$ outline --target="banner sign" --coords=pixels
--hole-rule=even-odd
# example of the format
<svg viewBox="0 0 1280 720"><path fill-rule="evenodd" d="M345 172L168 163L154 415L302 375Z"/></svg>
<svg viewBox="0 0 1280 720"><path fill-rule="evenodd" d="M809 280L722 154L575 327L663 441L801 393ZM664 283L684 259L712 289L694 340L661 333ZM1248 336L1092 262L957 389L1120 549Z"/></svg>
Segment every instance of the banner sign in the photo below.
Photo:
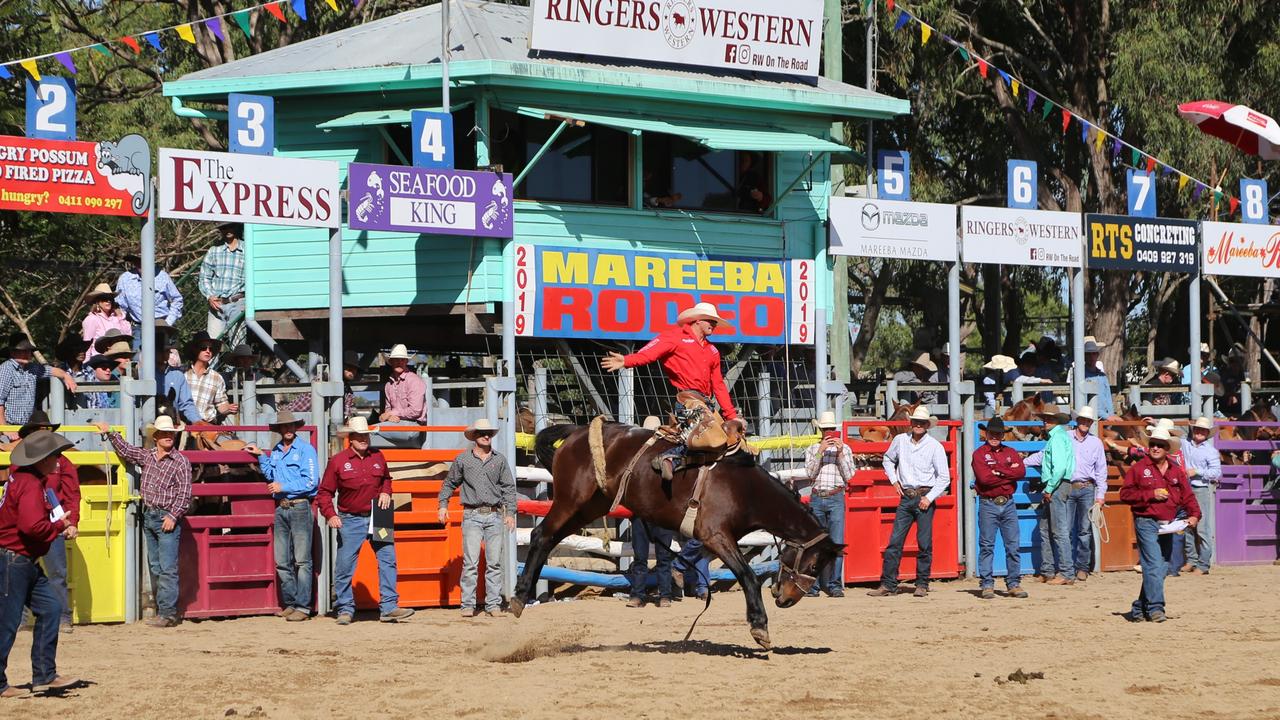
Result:
<svg viewBox="0 0 1280 720"><path fill-rule="evenodd" d="M955 261L957 257L956 228L956 205L843 197L831 197L829 211L829 250L830 254L920 260Z"/></svg>
<svg viewBox="0 0 1280 720"><path fill-rule="evenodd" d="M340 226L339 166L337 162L261 155L161 148L159 152L159 215L164 218L308 227L336 228Z"/></svg>
<svg viewBox="0 0 1280 720"><path fill-rule="evenodd" d="M141 216L147 212L146 186L150 179L150 148L140 136L130 135L118 143L52 140L0 135L0 209L9 210L127 216Z"/></svg>
<svg viewBox="0 0 1280 720"><path fill-rule="evenodd" d="M1197 236L1198 222L1189 220L1094 214L1086 214L1085 219L1085 241L1089 250L1088 265L1089 269L1108 269L1169 272L1195 272L1198 266Z"/></svg>
<svg viewBox="0 0 1280 720"><path fill-rule="evenodd" d="M1203 240L1203 273L1210 275L1221 275L1280 278L1280 227L1268 225L1227 223L1206 221L1201 224Z"/></svg>
<svg viewBox="0 0 1280 720"><path fill-rule="evenodd" d="M351 229L509 238L513 236L512 176L508 173L421 168L398 165L380 165L351 163L348 170L350 205L348 224Z"/></svg>
<svg viewBox="0 0 1280 720"><path fill-rule="evenodd" d="M812 344L815 331L816 262L811 259L798 260L709 257L683 253L548 247L521 243L514 246L516 335L528 337L590 337L598 339L649 340L675 324L679 312L699 302L713 303L724 320L713 337L716 342Z"/></svg>
<svg viewBox="0 0 1280 720"><path fill-rule="evenodd" d="M532 0L531 49L658 62L817 77L823 30L824 0L794 0L782 4L773 0Z"/></svg>
<svg viewBox="0 0 1280 720"><path fill-rule="evenodd" d="M1077 213L971 206L962 206L961 211L962 258L965 262L976 263L1064 267L1077 268L1082 267L1081 216Z"/></svg>

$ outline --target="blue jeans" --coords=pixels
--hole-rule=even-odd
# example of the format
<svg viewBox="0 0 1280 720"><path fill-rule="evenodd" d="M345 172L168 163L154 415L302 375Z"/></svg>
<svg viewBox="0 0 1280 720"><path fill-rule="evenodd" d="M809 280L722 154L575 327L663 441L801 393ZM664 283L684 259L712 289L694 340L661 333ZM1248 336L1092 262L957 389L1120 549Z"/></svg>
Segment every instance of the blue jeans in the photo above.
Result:
<svg viewBox="0 0 1280 720"><path fill-rule="evenodd" d="M1095 504L1095 487L1091 484L1075 490L1068 485L1063 491L1069 491L1065 501L1066 526L1065 530L1069 537L1072 533L1074 524L1074 545L1070 542L1065 546L1071 548L1074 559L1074 571L1089 573L1093 570L1093 530L1089 515L1090 508ZM1071 572L1072 566L1063 552L1063 564L1066 571Z"/></svg>
<svg viewBox="0 0 1280 720"><path fill-rule="evenodd" d="M66 540L64 535L59 534L50 546L49 552L41 559L45 573L63 609L61 620L62 624L72 624L72 615L67 586L68 562Z"/></svg>
<svg viewBox="0 0 1280 720"><path fill-rule="evenodd" d="M1211 486L1201 487L1193 486L1193 491L1201 510L1202 516L1196 528L1203 542L1202 550L1197 551L1195 544L1195 537L1190 531L1184 535L1185 544L1184 550L1186 562L1203 571L1208 573L1213 556L1215 487Z"/></svg>
<svg viewBox="0 0 1280 720"><path fill-rule="evenodd" d="M992 499L983 497L979 501L978 517L979 527L979 545L978 568L981 588L994 588L993 570L994 550L997 530L999 532L1005 550L1007 573L1005 579L1006 587L1011 589L1020 585L1020 539L1017 504L1011 499L1003 505L996 504Z"/></svg>
<svg viewBox="0 0 1280 720"><path fill-rule="evenodd" d="M163 510L145 507L143 518L143 532L146 545L151 582L157 609L157 614L161 617L174 619L178 618L179 572L179 556L181 525L176 523L172 532L164 532L162 528L163 521L169 515Z"/></svg>
<svg viewBox="0 0 1280 720"><path fill-rule="evenodd" d="M700 594L708 590L710 578L709 558L703 553L703 543L697 539L687 538L683 540L681 551L674 560L673 564L676 571L682 573L684 580L684 587L687 592L691 590L695 594Z"/></svg>
<svg viewBox="0 0 1280 720"><path fill-rule="evenodd" d="M921 510L919 506L920 498L909 498L904 495L901 499L897 508L890 540L884 554L881 581L881 585L890 590L896 590L899 583L898 572L906 538L913 523L917 529L917 543L918 544L916 586L928 588L931 571L932 547L932 523L936 504L930 503L927 510Z"/></svg>
<svg viewBox="0 0 1280 720"><path fill-rule="evenodd" d="M242 320L244 315L245 299L243 298L234 302L223 301L220 311L216 312L210 308L207 314L207 334L213 338L221 338L231 323ZM245 324L241 321L236 327L233 337L227 338L226 346L232 347L243 342L246 334Z"/></svg>
<svg viewBox="0 0 1280 720"><path fill-rule="evenodd" d="M1049 502L1041 501L1036 509L1037 523L1037 534L1039 539L1041 554L1039 569L1039 574L1046 578L1052 578L1056 573L1055 568L1059 566L1056 560L1058 555L1053 538L1053 531L1054 519L1051 511L1052 501L1052 496Z"/></svg>
<svg viewBox="0 0 1280 720"><path fill-rule="evenodd" d="M474 509L464 509L462 526L463 540L463 563L461 581L461 605L463 609L474 609L476 605L476 595L478 580L478 566L482 541L484 546L486 563L484 607L488 611L496 611L500 608L503 583L502 565L505 529L502 514L498 512L479 513Z"/></svg>
<svg viewBox="0 0 1280 720"><path fill-rule="evenodd" d="M1068 481L1062 481L1051 498L1051 519L1052 541L1057 559L1056 574L1065 579L1074 579L1074 571L1072 545L1073 523L1073 515L1071 501L1073 491Z"/></svg>
<svg viewBox="0 0 1280 720"><path fill-rule="evenodd" d="M1173 545L1173 535L1158 535L1159 521L1144 517L1135 517L1134 521L1143 579L1139 596L1132 606L1132 610L1135 615L1144 615L1165 609L1164 582Z"/></svg>
<svg viewBox="0 0 1280 720"><path fill-rule="evenodd" d="M648 561L650 546L653 546L656 559L655 568L657 586L660 598L673 598L671 569L675 554L670 547L675 538L675 532L637 518L632 520L632 537L633 561L629 572L630 594L631 598L643 598L646 594L646 589L649 573Z"/></svg>
<svg viewBox="0 0 1280 720"><path fill-rule="evenodd" d="M313 595L313 572L312 551L315 522L310 501L287 508L276 506L274 522L274 557L281 598L282 607L309 612Z"/></svg>
<svg viewBox="0 0 1280 720"><path fill-rule="evenodd" d="M828 497L810 496L810 510L834 543L844 542L845 506L845 496L842 491ZM819 569L818 587L829 592L843 591L843 578L842 557L838 556Z"/></svg>
<svg viewBox="0 0 1280 720"><path fill-rule="evenodd" d="M368 535L369 518L367 514L354 515L340 512L338 516L343 523L339 531L335 561L334 580L336 599L335 608L336 614L353 614L355 607L352 583L360 550L365 541L369 540L378 564L380 614L386 615L398 608L397 569L394 542L375 542Z"/></svg>
<svg viewBox="0 0 1280 720"><path fill-rule="evenodd" d="M59 620L62 608L56 593L35 560L6 550L0 550L0 692L9 687L6 674L8 658L23 618L24 608L29 608L35 616L31 655L33 685L50 683L56 676L56 654L59 635Z"/></svg>
<svg viewBox="0 0 1280 720"><path fill-rule="evenodd" d="M403 420L394 422L378 422L378 431L371 436L371 447L393 447L415 449L421 449L425 442L425 432L411 431L395 431L391 429L400 426L410 427L423 425L423 422L415 420Z"/></svg>

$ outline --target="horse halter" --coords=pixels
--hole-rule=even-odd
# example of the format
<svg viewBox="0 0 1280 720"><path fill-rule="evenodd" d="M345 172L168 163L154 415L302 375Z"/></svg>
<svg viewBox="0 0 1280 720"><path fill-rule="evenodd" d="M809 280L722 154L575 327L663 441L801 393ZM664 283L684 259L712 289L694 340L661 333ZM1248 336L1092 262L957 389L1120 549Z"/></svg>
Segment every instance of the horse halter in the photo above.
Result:
<svg viewBox="0 0 1280 720"><path fill-rule="evenodd" d="M822 532L813 538L803 543L792 540L782 541L779 545L779 568L771 591L775 598L779 594L781 583L787 580L792 582L804 593L808 593L816 581L816 577L802 573L796 568L788 565L784 558L781 546L796 549L797 553L795 562L798 564L805 551L829 537L826 532Z"/></svg>

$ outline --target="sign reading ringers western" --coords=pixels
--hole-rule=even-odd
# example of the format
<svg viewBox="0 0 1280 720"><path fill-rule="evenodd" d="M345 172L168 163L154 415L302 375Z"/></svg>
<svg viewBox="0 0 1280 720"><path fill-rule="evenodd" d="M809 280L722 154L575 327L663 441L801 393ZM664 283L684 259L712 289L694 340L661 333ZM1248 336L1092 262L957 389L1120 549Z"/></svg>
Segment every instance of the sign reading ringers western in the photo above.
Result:
<svg viewBox="0 0 1280 720"><path fill-rule="evenodd" d="M150 147L140 135L129 135L117 142L91 142L0 136L0 209L135 217L145 215L148 209L146 187L150 180L151 160Z"/></svg>
<svg viewBox="0 0 1280 720"><path fill-rule="evenodd" d="M1197 245L1199 222L1190 220L1094 214L1086 214L1084 218L1085 242L1088 253L1088 268L1093 269L1106 269L1194 273L1198 267L1199 253Z"/></svg>
<svg viewBox="0 0 1280 720"><path fill-rule="evenodd" d="M586 337L644 341L675 324L678 313L698 302L712 302L725 320L716 330L715 340L728 342L812 344L814 339L816 263L811 259L773 259L710 257L683 253L549 247L521 243L514 245L516 335L530 337Z"/></svg>
<svg viewBox="0 0 1280 720"><path fill-rule="evenodd" d="M159 216L165 218L308 227L338 228L341 221L341 201L339 191L339 167L337 162L273 156L161 148L159 152Z"/></svg>
<svg viewBox="0 0 1280 720"><path fill-rule="evenodd" d="M532 0L531 49L538 50L710 67L817 77L823 31L824 0L636 0Z"/></svg>
<svg viewBox="0 0 1280 720"><path fill-rule="evenodd" d="M963 261L970 263L1001 264L1079 268L1082 264L1080 214L1066 212L964 205L960 210Z"/></svg>

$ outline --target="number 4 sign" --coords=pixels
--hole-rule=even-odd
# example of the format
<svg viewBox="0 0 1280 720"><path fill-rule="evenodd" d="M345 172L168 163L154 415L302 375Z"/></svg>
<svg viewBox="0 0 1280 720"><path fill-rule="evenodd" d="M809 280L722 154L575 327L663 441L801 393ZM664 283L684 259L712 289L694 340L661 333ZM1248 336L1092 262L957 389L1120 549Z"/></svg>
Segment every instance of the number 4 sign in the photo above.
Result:
<svg viewBox="0 0 1280 720"><path fill-rule="evenodd" d="M57 140L76 140L77 133L76 122L76 103L74 81L63 77L46 76L38 83L28 78L26 85L26 121L27 137Z"/></svg>
<svg viewBox="0 0 1280 720"><path fill-rule="evenodd" d="M450 113L419 110L412 110L411 115L413 146L413 164L418 167L454 169L453 121Z"/></svg>
<svg viewBox="0 0 1280 720"><path fill-rule="evenodd" d="M1268 187L1266 180L1241 179L1240 186L1241 209L1243 222L1253 224L1269 224Z"/></svg>
<svg viewBox="0 0 1280 720"><path fill-rule="evenodd" d="M274 98L267 96L232 93L228 95L229 117L229 150L234 153L272 155L274 150Z"/></svg>

